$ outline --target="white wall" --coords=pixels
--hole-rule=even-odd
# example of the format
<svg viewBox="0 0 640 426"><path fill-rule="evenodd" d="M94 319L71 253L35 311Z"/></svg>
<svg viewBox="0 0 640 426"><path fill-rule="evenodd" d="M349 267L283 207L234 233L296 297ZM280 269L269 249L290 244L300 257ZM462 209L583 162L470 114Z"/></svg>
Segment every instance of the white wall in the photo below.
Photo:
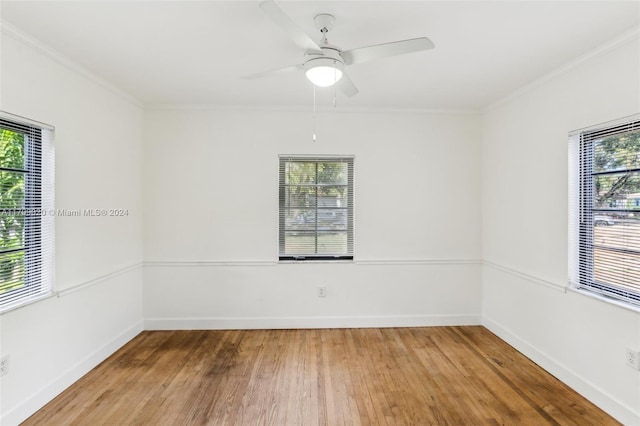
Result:
<svg viewBox="0 0 640 426"><path fill-rule="evenodd" d="M312 143L312 116L310 112L276 111L175 109L146 112L144 157L145 257L144 314L147 328L300 327L412 325L478 323L480 319L480 256L479 117L473 114L320 112L317 124L318 142ZM318 154L355 155L355 263L277 264L278 206L278 154ZM316 298L316 285L327 285L327 298Z"/></svg>
<svg viewBox="0 0 640 426"><path fill-rule="evenodd" d="M568 281L567 254L567 136L570 131L640 112L640 49L637 38L631 38L605 53L591 58L501 105L487 111L484 117L482 156L483 244L483 318L488 327L528 356L626 424L640 424L640 373L625 366L625 347L640 349L640 314L564 289Z"/></svg>
<svg viewBox="0 0 640 426"><path fill-rule="evenodd" d="M56 218L56 289L61 295L3 314L0 318L0 353L10 356L10 371L1 379L0 424L9 425L18 423L142 330L141 171L142 110L129 101L79 72L63 65L50 54L5 28L2 35L0 108L5 111L54 125L56 152L56 208L64 209L124 208L129 210L129 216L120 218L62 217Z"/></svg>

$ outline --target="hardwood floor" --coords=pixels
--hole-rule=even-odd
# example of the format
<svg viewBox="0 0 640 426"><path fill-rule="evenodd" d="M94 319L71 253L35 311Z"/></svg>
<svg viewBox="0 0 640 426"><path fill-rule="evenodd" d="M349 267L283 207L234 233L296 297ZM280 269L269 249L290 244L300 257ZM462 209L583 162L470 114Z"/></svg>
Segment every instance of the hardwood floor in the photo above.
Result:
<svg viewBox="0 0 640 426"><path fill-rule="evenodd" d="M483 327L452 327L307 330L187 331L148 331L142 333L27 420L24 425L339 425L345 424L386 425L601 425L618 424L615 420L550 375Z"/></svg>

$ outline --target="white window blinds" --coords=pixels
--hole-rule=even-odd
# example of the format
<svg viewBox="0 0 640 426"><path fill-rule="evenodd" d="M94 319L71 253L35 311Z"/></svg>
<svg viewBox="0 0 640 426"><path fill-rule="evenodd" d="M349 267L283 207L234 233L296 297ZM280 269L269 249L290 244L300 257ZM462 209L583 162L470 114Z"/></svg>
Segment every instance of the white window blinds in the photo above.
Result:
<svg viewBox="0 0 640 426"><path fill-rule="evenodd" d="M279 260L328 260L353 259L354 236L353 238L354 157L302 157L280 156L279 173Z"/></svg>
<svg viewBox="0 0 640 426"><path fill-rule="evenodd" d="M0 313L50 295L53 291L54 253L54 172L53 129L49 126L5 113L0 113Z"/></svg>
<svg viewBox="0 0 640 426"><path fill-rule="evenodd" d="M570 172L570 207L569 234L570 281L573 286L635 305L640 305L640 115L632 118L572 133L569 146Z"/></svg>

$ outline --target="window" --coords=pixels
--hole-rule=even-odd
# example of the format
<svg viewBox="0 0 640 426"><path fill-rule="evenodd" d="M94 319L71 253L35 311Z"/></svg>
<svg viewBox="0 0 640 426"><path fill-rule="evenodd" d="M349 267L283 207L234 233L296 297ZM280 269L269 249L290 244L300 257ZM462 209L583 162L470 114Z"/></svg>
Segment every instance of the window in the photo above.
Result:
<svg viewBox="0 0 640 426"><path fill-rule="evenodd" d="M281 156L279 170L279 260L338 260L353 259L353 175L354 157L297 157Z"/></svg>
<svg viewBox="0 0 640 426"><path fill-rule="evenodd" d="M572 133L569 146L570 170L570 279L572 286L589 291L633 305L640 305L640 207L636 201L640 196L640 116Z"/></svg>
<svg viewBox="0 0 640 426"><path fill-rule="evenodd" d="M0 313L50 295L53 290L53 224L55 213L53 209L53 160L52 129L48 126L4 113L0 113Z"/></svg>

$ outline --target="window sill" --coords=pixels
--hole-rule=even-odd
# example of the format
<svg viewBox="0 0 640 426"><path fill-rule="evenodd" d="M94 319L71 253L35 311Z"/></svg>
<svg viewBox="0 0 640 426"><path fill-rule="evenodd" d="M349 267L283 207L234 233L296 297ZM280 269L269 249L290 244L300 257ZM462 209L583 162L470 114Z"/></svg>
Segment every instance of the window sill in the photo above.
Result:
<svg viewBox="0 0 640 426"><path fill-rule="evenodd" d="M33 304L53 297L57 296L57 293L52 291L53 292L46 293L32 299L26 300L18 304L12 305L6 307L0 308L0 316L16 310Z"/></svg>
<svg viewBox="0 0 640 426"><path fill-rule="evenodd" d="M602 294L585 289L570 285L567 290L589 297L590 297L621 308L635 312L640 314L640 306L632 304L612 298Z"/></svg>
<svg viewBox="0 0 640 426"><path fill-rule="evenodd" d="M313 260L309 259L303 260L290 260L278 260L278 264L304 264L308 265L321 264L353 264L356 262L352 259L340 259L332 260L328 259L318 260Z"/></svg>

